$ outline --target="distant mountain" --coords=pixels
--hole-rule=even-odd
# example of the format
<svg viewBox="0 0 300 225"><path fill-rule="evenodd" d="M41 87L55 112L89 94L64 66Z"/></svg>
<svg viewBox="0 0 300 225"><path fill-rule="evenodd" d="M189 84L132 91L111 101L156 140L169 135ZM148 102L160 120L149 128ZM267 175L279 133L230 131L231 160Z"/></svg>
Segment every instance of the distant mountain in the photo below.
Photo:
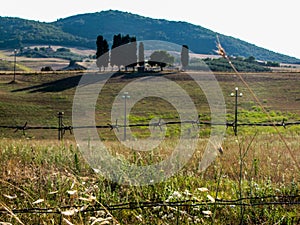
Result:
<svg viewBox="0 0 300 225"><path fill-rule="evenodd" d="M153 19L125 12L109 10L96 13L92 13L72 16L67 18L61 19L51 23L43 23L35 21L30 21L16 18L0 17L0 47L10 47L22 44L43 44L52 45L56 44L68 46L86 47L96 49L95 42L97 36L101 34L111 43L113 35L118 33L134 35L139 40L158 40L172 42L180 45L184 44L188 45L192 52L203 54L214 54L217 33L202 27L185 22L181 22L169 21L161 19ZM218 34L223 46L229 55L246 57L253 56L259 60L272 61L288 63L300 63L300 59L273 52L238 39L220 34Z"/></svg>

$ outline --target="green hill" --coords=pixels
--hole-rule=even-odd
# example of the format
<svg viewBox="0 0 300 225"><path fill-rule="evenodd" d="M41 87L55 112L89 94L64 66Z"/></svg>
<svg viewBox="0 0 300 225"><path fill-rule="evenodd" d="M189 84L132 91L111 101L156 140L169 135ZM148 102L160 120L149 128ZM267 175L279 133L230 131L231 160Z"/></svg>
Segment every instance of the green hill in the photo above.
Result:
<svg viewBox="0 0 300 225"><path fill-rule="evenodd" d="M0 48L18 48L25 45L33 44L54 45L58 45L63 44L67 46L85 46L89 44L89 40L63 32L60 28L48 23L44 23L35 21L27 20L18 18L0 17Z"/></svg>
<svg viewBox="0 0 300 225"><path fill-rule="evenodd" d="M51 23L44 23L16 18L0 17L0 48L12 48L23 45L32 44L58 45L84 47L95 49L95 41L97 36L101 34L111 43L113 35L118 33L134 35L139 40L158 40L172 42L180 45L184 44L188 45L193 52L203 54L214 54L217 33L208 29L188 23L184 22L169 21L161 19L153 19L125 12L109 10L100 12L72 16L67 18L61 19ZM265 49L235 38L219 34L220 39L224 47L229 55L246 57L253 56L259 60L272 61L290 63L300 63L300 59L277 53Z"/></svg>
<svg viewBox="0 0 300 225"><path fill-rule="evenodd" d="M59 20L52 24L59 26L63 31L89 39L95 38L99 33L109 40L112 40L112 36L117 33L129 34L137 36L137 40L159 40L172 42L180 45L187 44L192 51L196 53L207 54L214 54L214 49L216 49L216 32L207 29L203 27L184 22L178 22L159 19L153 19L129 13L111 10L95 13L78 15ZM252 56L259 60L283 62L295 63L300 62L300 60L295 58L273 52L235 38L219 34L222 44L230 55L247 57Z"/></svg>

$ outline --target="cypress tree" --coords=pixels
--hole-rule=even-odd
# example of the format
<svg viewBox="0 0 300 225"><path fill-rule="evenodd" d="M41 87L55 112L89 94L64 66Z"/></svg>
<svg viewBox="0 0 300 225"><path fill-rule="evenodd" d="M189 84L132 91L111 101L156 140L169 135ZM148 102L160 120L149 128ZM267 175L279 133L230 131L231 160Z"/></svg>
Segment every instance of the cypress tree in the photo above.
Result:
<svg viewBox="0 0 300 225"><path fill-rule="evenodd" d="M182 45L181 58L181 62L183 70L184 69L186 69L186 68L189 64L189 49L187 45Z"/></svg>
<svg viewBox="0 0 300 225"><path fill-rule="evenodd" d="M113 39L113 43L111 51L111 66L118 66L119 70L120 70L121 62L121 49L118 47L122 45L122 39L121 34L117 34L119 35L114 35Z"/></svg>
<svg viewBox="0 0 300 225"><path fill-rule="evenodd" d="M139 45L139 53L138 58L139 56L138 61L140 66L144 66L144 59L145 61L144 56L144 46L143 42L140 42Z"/></svg>
<svg viewBox="0 0 300 225"><path fill-rule="evenodd" d="M109 47L108 42L104 39L102 35L98 35L96 43L97 47L96 57L97 61L96 62L97 66L100 70L100 72L102 67L103 67L105 71L105 67L108 67L109 59Z"/></svg>

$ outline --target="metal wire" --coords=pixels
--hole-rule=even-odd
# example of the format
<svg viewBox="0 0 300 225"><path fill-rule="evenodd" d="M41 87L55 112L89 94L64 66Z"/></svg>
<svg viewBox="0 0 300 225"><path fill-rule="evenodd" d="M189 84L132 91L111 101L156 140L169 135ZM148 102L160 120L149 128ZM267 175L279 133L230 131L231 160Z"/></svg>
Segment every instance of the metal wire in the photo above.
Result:
<svg viewBox="0 0 300 225"><path fill-rule="evenodd" d="M164 201L142 202L131 202L112 205L99 204L91 206L87 208L83 205L73 205L60 207L60 209L56 208L36 208L14 209L11 211L15 214L62 214L63 210L72 209L79 209L78 211L82 213L87 212L93 212L102 211L106 209L110 211L123 210L130 210L148 208L160 206L163 207L186 207L209 206L231 206L229 207L239 206L252 207L268 205L282 205L287 206L300 205L300 195L288 195L284 196L267 196L247 197L231 200L222 199L218 199L214 202L201 202L194 200L189 200L169 202ZM6 210L0 208L0 214L9 214ZM277 201L265 201L268 199L277 199ZM243 202L247 200L249 202Z"/></svg>
<svg viewBox="0 0 300 225"><path fill-rule="evenodd" d="M28 126L26 121L25 126L5 125L0 125L0 128L5 129L14 129L16 133L17 131L34 130L56 130L61 129L67 131L71 131L74 129L85 129L89 128L106 129L112 129L124 127L124 125L117 125L109 124L105 125L87 126L74 127L72 126L64 126L60 128L56 126ZM191 121L170 121L168 122L161 122L160 124L156 123L151 124L147 123L143 123L131 124L125 126L128 127L150 127L148 126L157 127L167 125L192 124L203 125L211 126L215 126L219 125L224 126L231 127L235 126L233 122L221 123L212 123L208 121L197 121L199 122ZM300 121L292 122L288 122L282 121L284 122L276 123L243 123L243 122L236 124L239 126L272 126L283 127L300 125Z"/></svg>

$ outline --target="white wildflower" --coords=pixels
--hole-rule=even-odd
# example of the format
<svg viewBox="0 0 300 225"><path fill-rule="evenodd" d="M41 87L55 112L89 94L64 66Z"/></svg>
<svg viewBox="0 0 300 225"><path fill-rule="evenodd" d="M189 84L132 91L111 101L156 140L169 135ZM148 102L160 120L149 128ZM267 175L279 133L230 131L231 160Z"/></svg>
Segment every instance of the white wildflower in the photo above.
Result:
<svg viewBox="0 0 300 225"><path fill-rule="evenodd" d="M189 191L189 190L186 189L183 193L183 194L187 196L191 196L192 195Z"/></svg>
<svg viewBox="0 0 300 225"><path fill-rule="evenodd" d="M175 214L171 213L166 217L170 219L174 217L174 215Z"/></svg>
<svg viewBox="0 0 300 225"><path fill-rule="evenodd" d="M75 180L72 182L71 188L69 189L73 189L76 183Z"/></svg>
<svg viewBox="0 0 300 225"><path fill-rule="evenodd" d="M179 193L181 192L175 191L174 191L172 195L173 198L180 198L183 196Z"/></svg>
<svg viewBox="0 0 300 225"><path fill-rule="evenodd" d="M200 210L199 206L197 206L192 209L195 211L200 211Z"/></svg>
<svg viewBox="0 0 300 225"><path fill-rule="evenodd" d="M69 190L66 192L70 195L73 195L77 193L77 190Z"/></svg>
<svg viewBox="0 0 300 225"><path fill-rule="evenodd" d="M215 199L210 195L208 193L207 198L213 203L215 203Z"/></svg>
<svg viewBox="0 0 300 225"><path fill-rule="evenodd" d="M200 223L202 221L198 218L196 218L195 221L196 224Z"/></svg>
<svg viewBox="0 0 300 225"><path fill-rule="evenodd" d="M142 215L140 214L141 215L136 216L137 219L142 222L143 220L142 219Z"/></svg>
<svg viewBox="0 0 300 225"><path fill-rule="evenodd" d="M39 199L37 200L32 203L33 204L38 204L44 202L44 199Z"/></svg>
<svg viewBox="0 0 300 225"><path fill-rule="evenodd" d="M69 210L68 210L61 212L61 214L66 216L70 216L74 215L77 211L76 209L71 209Z"/></svg>
<svg viewBox="0 0 300 225"><path fill-rule="evenodd" d="M89 198L80 197L79 200L86 201L90 202L96 200L96 197L91 195L90 197L89 195Z"/></svg>
<svg viewBox="0 0 300 225"><path fill-rule="evenodd" d="M154 209L152 210L157 211L161 209L161 206L156 206L152 208Z"/></svg>
<svg viewBox="0 0 300 225"><path fill-rule="evenodd" d="M202 187L197 189L200 191L203 192L208 192L209 191L206 187Z"/></svg>
<svg viewBox="0 0 300 225"><path fill-rule="evenodd" d="M98 169L93 168L94 172L96 173L100 173L100 170Z"/></svg>
<svg viewBox="0 0 300 225"><path fill-rule="evenodd" d="M208 216L212 215L212 212L209 210L204 210L201 212L205 215L209 215Z"/></svg>
<svg viewBox="0 0 300 225"><path fill-rule="evenodd" d="M4 194L3 195L3 196L9 199L13 199L17 198L17 195L15 194L12 196Z"/></svg>
<svg viewBox="0 0 300 225"><path fill-rule="evenodd" d="M88 207L88 205L86 205L82 206L79 210L80 212L81 210L81 212L86 210Z"/></svg>

